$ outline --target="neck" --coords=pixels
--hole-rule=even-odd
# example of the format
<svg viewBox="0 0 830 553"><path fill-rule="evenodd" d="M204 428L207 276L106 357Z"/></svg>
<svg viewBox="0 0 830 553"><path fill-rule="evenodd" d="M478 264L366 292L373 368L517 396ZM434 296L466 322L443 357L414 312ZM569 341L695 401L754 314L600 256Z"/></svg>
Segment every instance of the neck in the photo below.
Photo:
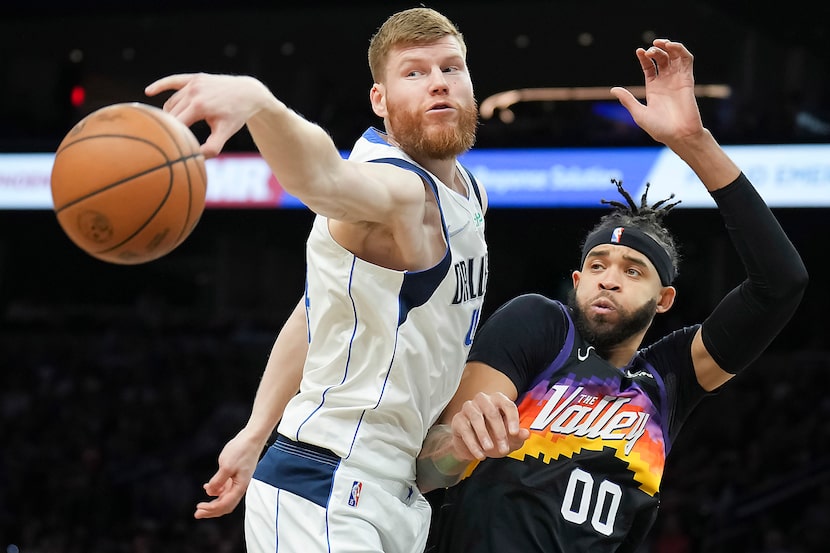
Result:
<svg viewBox="0 0 830 553"><path fill-rule="evenodd" d="M605 356L607 361L617 368L621 368L629 364L641 343L646 332L642 332L635 335L605 352Z"/></svg>
<svg viewBox="0 0 830 553"><path fill-rule="evenodd" d="M456 157L444 160L428 159L420 159L412 158L418 163L430 172L438 177L446 186L459 192L465 192L464 186L457 174L456 163Z"/></svg>
<svg viewBox="0 0 830 553"><path fill-rule="evenodd" d="M446 159L440 159L413 155L411 152L405 151L390 132L386 131L386 138L388 142L402 150L408 155L417 163L433 174L437 176L440 181L450 188L462 194L466 194L466 187L462 179L458 176L456 168L456 155Z"/></svg>

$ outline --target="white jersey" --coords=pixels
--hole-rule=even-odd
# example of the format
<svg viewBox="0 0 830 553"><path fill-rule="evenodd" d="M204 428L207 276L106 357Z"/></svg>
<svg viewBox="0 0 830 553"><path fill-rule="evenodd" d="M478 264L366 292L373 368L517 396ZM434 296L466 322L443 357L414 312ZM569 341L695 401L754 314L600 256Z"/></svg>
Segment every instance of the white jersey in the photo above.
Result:
<svg viewBox="0 0 830 553"><path fill-rule="evenodd" d="M289 439L329 449L346 463L382 477L412 481L415 476L415 461L426 433L454 394L478 323L487 282L488 264L481 199L474 178L459 164L458 168L468 187L467 198L455 192L397 148L388 144L381 132L370 128L357 142L349 159L392 163L420 174L436 194L449 247L443 259L431 269L415 272L392 270L364 261L339 245L329 233L326 217L316 216L307 244L306 307L310 341L300 391L287 405L277 431Z"/></svg>

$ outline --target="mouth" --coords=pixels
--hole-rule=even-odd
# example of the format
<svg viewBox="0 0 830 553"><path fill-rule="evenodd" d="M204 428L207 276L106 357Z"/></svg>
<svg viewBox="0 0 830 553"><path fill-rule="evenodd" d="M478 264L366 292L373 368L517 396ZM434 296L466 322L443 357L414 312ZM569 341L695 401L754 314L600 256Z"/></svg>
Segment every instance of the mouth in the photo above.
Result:
<svg viewBox="0 0 830 553"><path fill-rule="evenodd" d="M598 297L592 301L589 305L591 310L596 313L605 314L613 312L617 310L617 306L613 301L606 297Z"/></svg>
<svg viewBox="0 0 830 553"><path fill-rule="evenodd" d="M428 112L434 112L450 110L454 110L455 108L454 106L448 103L436 103L429 107Z"/></svg>

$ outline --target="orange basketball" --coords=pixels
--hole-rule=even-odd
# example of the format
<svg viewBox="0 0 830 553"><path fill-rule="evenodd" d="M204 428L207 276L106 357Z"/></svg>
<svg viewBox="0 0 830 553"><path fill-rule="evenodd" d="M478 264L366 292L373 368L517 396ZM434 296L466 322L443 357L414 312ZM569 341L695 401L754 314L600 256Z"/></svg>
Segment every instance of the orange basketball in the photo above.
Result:
<svg viewBox="0 0 830 553"><path fill-rule="evenodd" d="M206 190L206 173L204 159L197 140L190 129L171 115L156 107L139 103L121 103L104 107L88 115L74 126L62 141L56 153L51 175L51 190L53 205L59 224L71 240L85 252L103 261L119 264L140 264L160 258L179 246L190 234L198 222L204 209Z"/></svg>

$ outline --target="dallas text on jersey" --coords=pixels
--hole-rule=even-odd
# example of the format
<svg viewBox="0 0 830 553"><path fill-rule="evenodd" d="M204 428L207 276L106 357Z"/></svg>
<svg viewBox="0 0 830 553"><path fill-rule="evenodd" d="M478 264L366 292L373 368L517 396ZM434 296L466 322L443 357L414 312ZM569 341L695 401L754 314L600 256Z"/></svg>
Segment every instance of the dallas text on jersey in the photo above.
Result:
<svg viewBox="0 0 830 553"><path fill-rule="evenodd" d="M487 255L477 258L470 258L465 261L457 262L454 267L456 279L456 291L452 304L458 304L476 298L483 296L486 290L488 277L488 260Z"/></svg>

